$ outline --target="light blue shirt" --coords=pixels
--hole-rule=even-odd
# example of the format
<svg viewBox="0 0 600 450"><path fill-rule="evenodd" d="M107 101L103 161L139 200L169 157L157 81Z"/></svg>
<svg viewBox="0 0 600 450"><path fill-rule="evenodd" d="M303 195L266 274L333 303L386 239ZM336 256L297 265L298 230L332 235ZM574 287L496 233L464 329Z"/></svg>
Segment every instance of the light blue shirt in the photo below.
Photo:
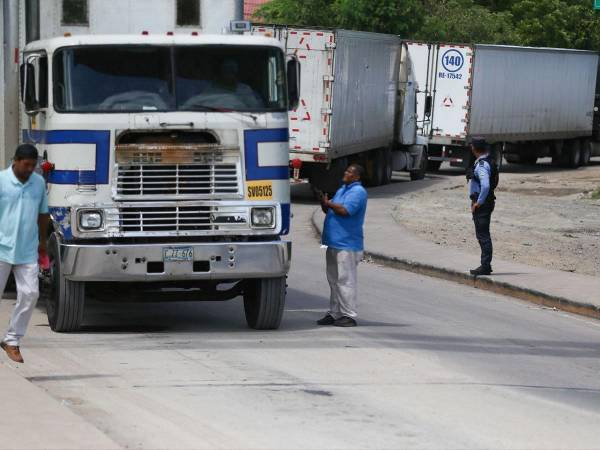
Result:
<svg viewBox="0 0 600 450"><path fill-rule="evenodd" d="M481 205L484 203L490 191L490 186L491 168L487 161L479 161L490 156L486 154L481 156L475 161L474 170L474 176L470 181L470 194L479 193L477 203Z"/></svg>
<svg viewBox="0 0 600 450"><path fill-rule="evenodd" d="M332 200L333 203L342 205L350 215L346 216L338 215L331 209L328 210L324 224L322 240L322 244L338 250L359 251L363 251L364 245L363 227L367 204L367 193L360 182L355 182L348 185L343 185L336 193Z"/></svg>
<svg viewBox="0 0 600 450"><path fill-rule="evenodd" d="M37 262L38 258L39 233L38 228L38 214L48 214L48 204L45 181L39 174L33 173L27 182L21 183L16 177L11 167L0 172L0 261L15 265L22 264L29 264Z"/></svg>

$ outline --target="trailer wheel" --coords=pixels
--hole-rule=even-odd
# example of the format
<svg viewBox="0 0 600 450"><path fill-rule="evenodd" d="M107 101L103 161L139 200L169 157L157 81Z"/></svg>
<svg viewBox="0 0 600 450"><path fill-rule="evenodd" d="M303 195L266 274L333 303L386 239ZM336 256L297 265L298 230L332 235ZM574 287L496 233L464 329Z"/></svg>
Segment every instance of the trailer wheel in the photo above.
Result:
<svg viewBox="0 0 600 450"><path fill-rule="evenodd" d="M329 194L333 196L337 191L341 185L344 172L348 164L347 158L343 157L332 161L328 170L324 164L317 164L312 166L309 175L309 181L312 187L313 188Z"/></svg>
<svg viewBox="0 0 600 450"><path fill-rule="evenodd" d="M50 260L50 271L48 283L42 283L41 297L45 299L48 321L52 330L58 332L67 332L78 331L82 326L85 298L85 283L67 280L62 274L61 260L59 256L59 243L56 233L52 233L48 243L48 253Z"/></svg>
<svg viewBox="0 0 600 450"><path fill-rule="evenodd" d="M420 164L419 168L415 170L410 171L410 177L412 181L415 181L424 179L426 174L428 161L428 155L427 148L423 147Z"/></svg>
<svg viewBox="0 0 600 450"><path fill-rule="evenodd" d="M383 176L382 181L382 185L386 185L392 183L393 169L392 152L390 148L384 148L382 150Z"/></svg>
<svg viewBox="0 0 600 450"><path fill-rule="evenodd" d="M581 156L581 143L577 140L573 140L567 149L564 162L566 167L573 169L579 167Z"/></svg>
<svg viewBox="0 0 600 450"><path fill-rule="evenodd" d="M392 178L391 169L388 159L391 158L391 153L385 151L387 150L379 147L378 149L372 150L367 153L367 177L369 182L369 186L381 186L390 182ZM388 175L388 167L390 171Z"/></svg>
<svg viewBox="0 0 600 450"><path fill-rule="evenodd" d="M246 288L243 295L245 315L248 326L258 330L267 330L279 328L284 310L286 291L286 277L280 277L276 278L269 278L254 280L248 280Z"/></svg>
<svg viewBox="0 0 600 450"><path fill-rule="evenodd" d="M440 169L442 162L443 161L433 161L429 160L427 164L427 171L430 172L438 172Z"/></svg>
<svg viewBox="0 0 600 450"><path fill-rule="evenodd" d="M591 157L592 149L592 142L589 140L585 140L582 145L579 164L581 166L585 166L589 165Z"/></svg>

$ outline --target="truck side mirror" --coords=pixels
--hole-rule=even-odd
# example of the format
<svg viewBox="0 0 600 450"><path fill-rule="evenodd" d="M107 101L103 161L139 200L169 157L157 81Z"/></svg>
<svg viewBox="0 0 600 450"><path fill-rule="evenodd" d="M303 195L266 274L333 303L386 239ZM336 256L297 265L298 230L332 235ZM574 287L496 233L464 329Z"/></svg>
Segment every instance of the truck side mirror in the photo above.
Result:
<svg viewBox="0 0 600 450"><path fill-rule="evenodd" d="M293 110L297 108L299 103L300 97L300 63L295 57L287 61L287 75L288 97L289 110Z"/></svg>
<svg viewBox="0 0 600 450"><path fill-rule="evenodd" d="M38 113L39 105L36 93L36 84L35 69L32 63L27 62L20 65L21 100L25 106L25 112L29 115L34 115Z"/></svg>
<svg viewBox="0 0 600 450"><path fill-rule="evenodd" d="M432 96L428 95L425 99L425 105L424 114L426 117L430 117L431 116L432 108Z"/></svg>

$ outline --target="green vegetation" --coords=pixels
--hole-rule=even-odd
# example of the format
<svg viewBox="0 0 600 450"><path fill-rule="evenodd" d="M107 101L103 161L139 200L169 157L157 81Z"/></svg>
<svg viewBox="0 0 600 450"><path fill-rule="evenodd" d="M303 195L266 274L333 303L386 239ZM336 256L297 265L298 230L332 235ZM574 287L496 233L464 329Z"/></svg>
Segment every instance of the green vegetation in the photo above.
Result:
<svg viewBox="0 0 600 450"><path fill-rule="evenodd" d="M406 39L477 43L489 43L586 49L600 50L600 11L593 11L593 0L301 0L274 0L260 8L254 17L264 22L312 26L334 27L397 34Z"/></svg>
<svg viewBox="0 0 600 450"><path fill-rule="evenodd" d="M593 199L600 199L600 186L596 191L592 192L591 197Z"/></svg>

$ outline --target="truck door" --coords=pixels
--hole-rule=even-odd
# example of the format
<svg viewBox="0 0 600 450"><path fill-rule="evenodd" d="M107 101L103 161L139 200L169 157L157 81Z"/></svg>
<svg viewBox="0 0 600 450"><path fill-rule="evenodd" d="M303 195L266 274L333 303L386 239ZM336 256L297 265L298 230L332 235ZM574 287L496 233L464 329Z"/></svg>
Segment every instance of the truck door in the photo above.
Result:
<svg viewBox="0 0 600 450"><path fill-rule="evenodd" d="M434 84L433 106L431 116L431 136L462 140L466 138L468 130L468 123L469 105L472 81L472 73L473 51L471 47L462 45L439 44L437 48L436 65L432 68Z"/></svg>
<svg viewBox="0 0 600 450"><path fill-rule="evenodd" d="M437 47L435 44L420 42L407 42L408 52L412 61L414 72L414 78L418 85L417 100L417 125L419 134L425 136L429 136L431 127L431 103L433 98L434 84L435 63L437 56Z"/></svg>

